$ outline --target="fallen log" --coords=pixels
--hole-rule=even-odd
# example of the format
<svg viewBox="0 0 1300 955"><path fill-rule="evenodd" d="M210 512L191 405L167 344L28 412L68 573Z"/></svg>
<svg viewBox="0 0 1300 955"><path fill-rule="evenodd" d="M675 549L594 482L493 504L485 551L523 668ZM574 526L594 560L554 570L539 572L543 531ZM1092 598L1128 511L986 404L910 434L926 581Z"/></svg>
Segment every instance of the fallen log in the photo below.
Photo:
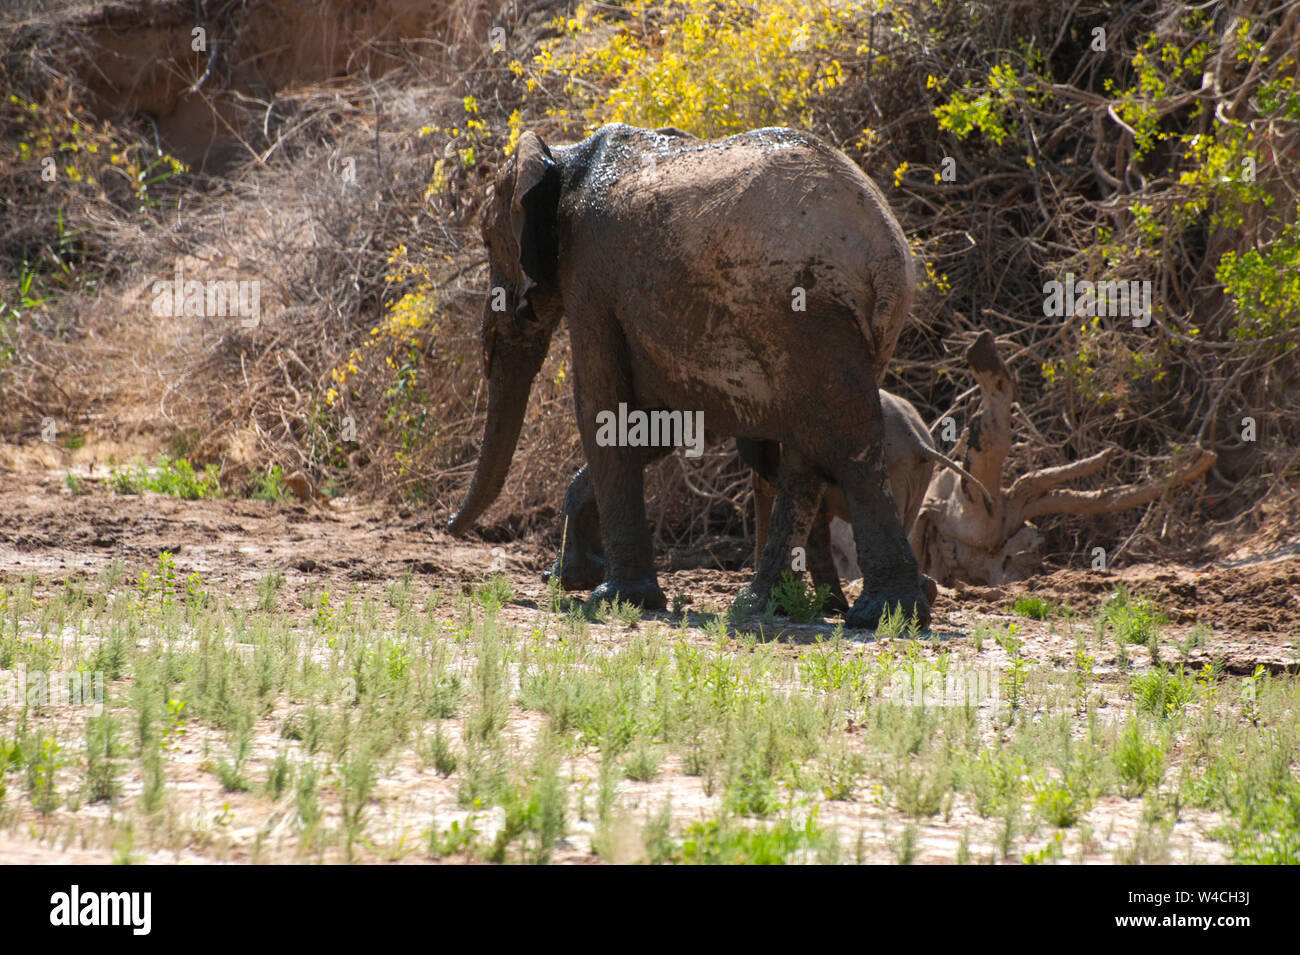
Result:
<svg viewBox="0 0 1300 955"><path fill-rule="evenodd" d="M1079 490L1059 487L1066 482L1096 474L1116 457L1119 451L1111 448L1069 464L1039 469L1020 476L1005 490L1002 481L1003 466L1011 447L1011 418L1015 395L1014 379L999 355L992 334L985 330L967 350L966 357L980 389L980 405L968 422L951 454L993 494L991 500L970 482L948 470L935 472L909 538L923 571L947 587L959 581L990 586L1025 578L1041 570L1042 535L1031 521L1047 515L1112 513L1141 506L1177 487L1200 478L1217 460L1213 452L1197 446L1163 478L1099 490Z"/></svg>

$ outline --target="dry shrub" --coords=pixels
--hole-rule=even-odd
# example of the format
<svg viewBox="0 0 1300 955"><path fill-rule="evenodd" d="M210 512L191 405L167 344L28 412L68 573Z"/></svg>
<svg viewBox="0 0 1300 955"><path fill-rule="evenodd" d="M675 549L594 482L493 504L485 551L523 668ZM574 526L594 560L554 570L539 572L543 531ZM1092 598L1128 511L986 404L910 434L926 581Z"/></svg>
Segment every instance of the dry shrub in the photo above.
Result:
<svg viewBox="0 0 1300 955"><path fill-rule="evenodd" d="M779 121L804 124L856 157L887 193L928 268L913 322L901 339L889 387L914 400L931 421L952 413L959 425L974 399L961 354L982 327L994 330L1020 386L1020 426L1010 460L1013 471L1067 462L1115 445L1124 455L1098 482L1123 483L1161 472L1180 446L1201 443L1220 455L1205 488L1181 490L1137 513L1051 520L1045 530L1058 556L1119 542L1134 556L1187 550L1293 489L1300 424L1292 325L1241 338L1242 313L1215 273L1224 253L1274 249L1295 214L1296 121L1288 101L1263 101L1293 55L1297 2L1240 12L1219 4L1193 16L1177 3L994 1L963 4L893 3L837 25L834 50L804 49L814 80L793 99L765 91ZM57 208L79 229L102 290L98 300L66 296L70 309L35 309L23 318L22 353L2 373L8 429L30 435L48 409L106 424L128 420L181 435L197 460L222 462L229 478L271 463L365 495L427 503L438 520L454 506L471 472L485 412L477 329L487 275L473 217L495 166L524 126L560 142L600 119L601 83L569 89L536 75L528 53L556 32L549 19L572 5L545 1L502 8L489 21L507 26L516 67L478 42L486 6L463 2L440 61L414 51L380 76L357 75L240 97L248 116L236 160L218 177L191 172L158 185L159 206L142 213L112 195L74 201L32 191L30 204L5 206L3 251L57 245ZM569 350L562 330L536 384L512 474L483 526L489 538L552 528L565 483L582 461L568 385ZM723 445L711 445L703 461L664 460L647 475L648 509L662 545L686 548L745 529L745 475ZM192 274L261 279L265 322L254 330L212 318L177 322L160 331L144 318L143 284L170 276L177 261ZM1066 273L1153 281L1162 308L1146 332L1111 323L1095 329L1043 318L1043 283ZM1209 167L1178 136L1216 132L1215 112L1245 131L1237 148L1255 150L1261 201L1232 221L1235 197L1195 174ZM616 32L662 49L671 10L605 6L614 23L561 41L591 45ZM1213 39L1199 69L1157 72L1158 91L1136 57L1152 36L1186 55ZM38 80L14 89L55 91L41 109L76 116L77 78L46 65ZM1280 35L1264 68L1236 52ZM1253 415L1261 440L1243 444L1234 423ZM152 131L124 123L121 132L147 147ZM1092 27L1107 28L1107 50L1089 51ZM956 159L957 181L936 181L945 157ZM1149 130L1172 136L1138 146ZM942 125L936 108L959 105ZM704 75L708 60L684 66Z"/></svg>
<svg viewBox="0 0 1300 955"><path fill-rule="evenodd" d="M1159 478L1190 445L1214 450L1219 460L1203 484L1176 491L1136 512L1044 520L1055 556L1078 555L1098 544L1135 558L1194 554L1227 528L1253 533L1260 527L1259 503L1294 499L1300 418L1295 345L1300 336L1300 288L1274 296L1267 325L1249 300L1224 295L1223 256L1262 250L1287 255L1286 232L1296 221L1295 169L1300 158L1300 102L1292 85L1300 39L1300 4L1208 5L1195 11L1176 4L1081 3L1069 6L1018 0L1011 3L897 7L906 29L891 31L883 59L860 71L824 113L832 128L874 130L862 162L881 182L907 164L892 202L932 268L913 326L900 342L894 381L937 419L951 413L960 420L975 407L962 354L981 328L994 330L1018 382L1019 418L1007 482L1030 468L1064 464L1114 447L1120 457L1088 486L1102 488ZM1150 327L1136 330L1127 319L1071 320L1044 317L1044 283L1072 272L1082 278L1150 281L1155 305ZM944 157L956 158L957 182L940 181ZM1237 176L1245 155L1255 158L1255 182ZM1242 418L1256 420L1257 441L1242 442ZM1105 29L1106 50L1092 50L1096 27ZM952 120L936 123L935 109L947 106ZM961 137L962 119L975 125Z"/></svg>

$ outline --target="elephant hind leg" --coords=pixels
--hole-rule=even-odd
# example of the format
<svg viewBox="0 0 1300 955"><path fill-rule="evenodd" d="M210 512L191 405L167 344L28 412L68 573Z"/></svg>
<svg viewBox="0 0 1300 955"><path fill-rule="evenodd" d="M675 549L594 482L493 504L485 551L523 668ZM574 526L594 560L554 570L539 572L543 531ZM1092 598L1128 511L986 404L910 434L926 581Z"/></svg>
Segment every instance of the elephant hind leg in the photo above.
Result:
<svg viewBox="0 0 1300 955"><path fill-rule="evenodd" d="M830 515L823 500L812 524L808 538L808 563L814 587L826 586L828 594L825 609L837 613L844 613L850 608L842 589L839 576L832 557L829 527Z"/></svg>
<svg viewBox="0 0 1300 955"><path fill-rule="evenodd" d="M861 456L841 462L835 474L849 504L859 564L863 574L863 592L845 618L850 626L874 629L885 611L898 605L909 618L914 614L919 627L928 627L930 620L929 604L923 591L918 565L903 530L884 467L882 443L878 441Z"/></svg>
<svg viewBox="0 0 1300 955"><path fill-rule="evenodd" d="M757 570L761 563L763 550L770 533L773 505L776 492L774 487L755 471L751 471L751 482L755 512L755 536L754 569Z"/></svg>
<svg viewBox="0 0 1300 955"><path fill-rule="evenodd" d="M773 482L777 479L780 462L780 445L778 441L736 438L736 449L742 461L750 467L751 486L755 512L755 537L754 570L760 566L763 547L769 535L773 502L776 492Z"/></svg>
<svg viewBox="0 0 1300 955"><path fill-rule="evenodd" d="M815 587L826 585L828 592L826 610L843 613L848 607L832 557L829 530L830 515L824 499L819 506L808 533L807 544L808 566ZM756 572L761 564L764 547L770 536L773 512L773 501L777 491L757 469L751 469L751 481L755 510L755 551L754 564ZM779 468L779 451L772 456L769 473L775 473ZM763 442L767 445L776 446L776 442Z"/></svg>
<svg viewBox="0 0 1300 955"><path fill-rule="evenodd" d="M771 596L771 592L786 567L793 547L805 544L824 489L824 482L803 464L802 458L796 453L783 454L778 474L775 505L772 509L770 527L754 579L743 593L757 611L765 608Z"/></svg>

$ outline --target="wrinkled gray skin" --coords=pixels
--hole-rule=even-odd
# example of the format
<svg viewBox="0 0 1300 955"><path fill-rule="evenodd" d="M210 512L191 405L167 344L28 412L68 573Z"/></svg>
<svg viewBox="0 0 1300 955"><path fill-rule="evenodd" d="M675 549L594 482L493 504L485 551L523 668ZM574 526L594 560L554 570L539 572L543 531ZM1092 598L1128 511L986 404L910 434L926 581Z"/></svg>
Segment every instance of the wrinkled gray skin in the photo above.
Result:
<svg viewBox="0 0 1300 955"><path fill-rule="evenodd" d="M936 463L942 463L965 475L960 466L934 448L933 440L920 414L908 400L881 389L885 467L904 531L909 531L920 509ZM562 550L543 576L548 581L557 575L564 590L586 589L598 585L605 574L600 546L599 520L588 470L584 465L570 483L561 517ZM831 551L829 522L833 516L851 523L847 501L838 487L828 484L807 541L807 564L815 585L828 587L827 609L841 612L848 609ZM779 471L780 449L776 443L737 439L737 451L752 470L756 521L755 565L759 564L771 522L774 491L772 483ZM931 607L937 596L936 582L922 574L922 589Z"/></svg>
<svg viewBox="0 0 1300 955"><path fill-rule="evenodd" d="M846 619L854 627L874 627L887 603L930 620L916 561L900 522L884 468L881 407L875 384L892 354L915 288L914 268L906 239L879 191L852 162L808 133L769 128L711 141L611 124L578 144L550 149L533 132L525 133L496 181L480 222L491 265L491 286L505 291L505 309L484 308L483 341L488 390L488 419L474 479L449 529L463 535L498 495L510 466L531 388L558 322L566 320L572 349L575 406L599 514L606 573L592 600L621 598L652 610L666 606L655 572L644 501L643 467L661 448L603 447L596 442L598 412L629 409L702 411L709 432L782 444L773 525L748 597L765 605L793 541L805 541L824 485L830 479L844 491L866 587ZM804 289L806 310L794 311L795 287Z"/></svg>

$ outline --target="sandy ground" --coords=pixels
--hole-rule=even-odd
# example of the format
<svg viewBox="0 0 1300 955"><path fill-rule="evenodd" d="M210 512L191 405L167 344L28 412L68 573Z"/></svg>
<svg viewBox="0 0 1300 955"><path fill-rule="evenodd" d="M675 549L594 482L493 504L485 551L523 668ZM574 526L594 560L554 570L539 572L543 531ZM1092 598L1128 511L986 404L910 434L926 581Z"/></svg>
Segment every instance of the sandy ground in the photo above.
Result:
<svg viewBox="0 0 1300 955"><path fill-rule="evenodd" d="M541 541L496 543L451 538L428 513L351 503L346 499L311 504L221 498L187 501L158 494L114 495L98 484L86 483L87 493L73 495L65 485L62 471L0 473L0 572L13 578L32 574L53 581L72 574L96 575L112 558L132 565L151 565L162 550L173 552L178 571L197 574L227 593L258 580L272 567L284 570L288 587L387 584L409 570L432 586L479 580L502 560L520 598L535 600L545 594L540 575L552 553ZM1230 672L1249 672L1257 662L1275 670L1298 664L1295 649L1300 632L1300 546L1282 546L1263 554L1196 567L1154 563L1108 571L1061 569L1001 587L959 586L943 590L935 612L935 629L968 627L974 619L1005 614L1017 595L1033 594L1059 601L1084 616L1092 612L1120 586L1155 599L1175 627L1200 623L1215 631L1202 654L1226 659ZM695 569L661 572L661 585L667 595L685 594L692 609L722 609L748 580L749 572Z"/></svg>
<svg viewBox="0 0 1300 955"><path fill-rule="evenodd" d="M428 514L338 501L311 504L225 499L186 501L155 494L116 495L94 482L73 496L59 470L0 473L0 580L11 584L34 573L44 587L73 575L96 576L110 560L121 559L129 573L153 564L161 551L172 551L179 574L199 573L211 589L232 594L251 587L273 567L284 571L284 596L314 587L380 592L409 569L421 587L448 587L480 580L502 556L517 598L502 614L529 621L545 592L539 575L550 554L541 542L497 544L451 539ZM1009 608L1016 595L1028 592L1058 600L1086 617L1123 582L1135 593L1153 596L1171 619L1167 633L1172 639L1198 625L1206 643L1190 652L1190 662L1220 658L1231 673L1250 674L1258 663L1275 672L1296 669L1300 656L1300 557L1286 548L1242 562L1198 568L1149 564L1109 573L1064 569L1001 588L961 587L941 592L933 629L969 651L971 631L979 625L1014 619L1025 630L1027 657L1050 664L1073 660L1076 636L1059 622L1040 623L1012 617ZM180 847L173 851L133 852L133 862L254 861L270 852L286 821L262 809L258 827L222 829L219 851ZM0 863L112 862L113 852L50 829L0 833ZM692 610L722 610L749 577L745 572L695 569L664 572L660 582L669 596L684 595ZM415 843L421 827L415 801L406 802L404 788L420 794L420 806L428 807L428 774L412 761L392 767L380 784L396 796L384 822L397 847L406 833ZM218 816L242 814L240 802L256 796L202 796L215 785L203 768L203 731L190 736L198 828L226 826ZM653 807L670 791L674 810L690 811L697 783L667 768L660 781L624 787L633 803ZM1194 836L1211 822L1188 816L1171 841L1172 861L1220 861L1223 846ZM1097 861L1109 861L1108 854L1138 827L1139 805L1093 807L1108 817L1108 829L1097 840ZM963 826L988 827L976 819L955 818L922 831L920 861L951 857ZM890 831L889 812L867 803L845 804L845 820L823 817L822 822ZM829 625L783 625L785 653L828 633ZM590 861L593 857L577 822L568 847L557 852L557 861ZM1002 649L987 645L980 652L981 663L1001 665ZM524 727L542 717L514 709L511 728ZM434 802L447 805L442 824L456 816L453 797L434 793ZM1099 678L1105 679L1115 660L1098 659ZM596 764L569 768L594 779ZM269 724L266 731L269 759L277 734ZM1132 648L1134 659L1141 659L1146 649ZM398 847L391 862L407 858Z"/></svg>

